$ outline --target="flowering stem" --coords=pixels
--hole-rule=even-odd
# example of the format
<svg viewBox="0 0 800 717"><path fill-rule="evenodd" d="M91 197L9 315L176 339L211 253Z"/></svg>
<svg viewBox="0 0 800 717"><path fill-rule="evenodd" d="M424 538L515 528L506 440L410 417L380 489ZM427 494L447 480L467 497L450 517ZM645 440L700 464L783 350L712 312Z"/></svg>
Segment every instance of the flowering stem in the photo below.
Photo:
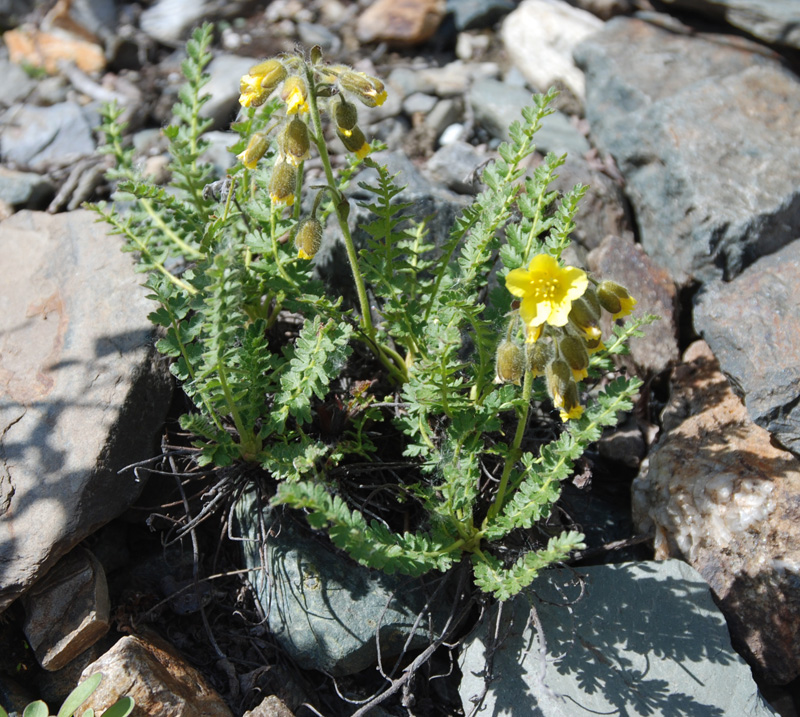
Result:
<svg viewBox="0 0 800 717"><path fill-rule="evenodd" d="M513 467L521 455L520 448L527 424L533 386L534 376L532 370L526 370L524 379L522 392L523 406L518 416L518 422L512 445L506 457L502 475L494 501L490 507L483 524L484 528L494 519L503 507L509 480Z"/></svg>
<svg viewBox="0 0 800 717"><path fill-rule="evenodd" d="M311 135L318 149L331 195L334 208L342 234L356 289L361 311L361 324L369 345L379 360L398 382L404 383L407 379L406 365L399 354L378 341L372 319L366 287L358 263L358 255L354 245L343 206L344 201L337 187L323 133L313 74L310 67L306 67L306 75L308 90L308 105L314 130Z"/></svg>

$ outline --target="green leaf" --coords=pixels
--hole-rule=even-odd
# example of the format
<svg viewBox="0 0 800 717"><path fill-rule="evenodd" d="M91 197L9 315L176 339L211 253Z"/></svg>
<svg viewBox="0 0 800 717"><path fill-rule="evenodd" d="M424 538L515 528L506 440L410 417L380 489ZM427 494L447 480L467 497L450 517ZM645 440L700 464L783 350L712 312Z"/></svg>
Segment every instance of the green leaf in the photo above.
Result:
<svg viewBox="0 0 800 717"><path fill-rule="evenodd" d="M572 531L550 539L546 548L538 551L531 551L526 553L508 567L504 567L498 559L488 554L474 554L472 558L475 583L483 591L491 594L500 601L506 601L531 584L541 570L557 562L565 560L571 551L585 548L582 534Z"/></svg>
<svg viewBox="0 0 800 717"><path fill-rule="evenodd" d="M95 673L78 685L68 696L65 700L56 717L71 717L77 710L79 706L85 702L98 687L103 678L102 673Z"/></svg>
<svg viewBox="0 0 800 717"><path fill-rule="evenodd" d="M23 717L49 717L49 710L45 702L38 700L27 705L23 712Z"/></svg>
<svg viewBox="0 0 800 717"><path fill-rule="evenodd" d="M331 381L337 377L351 351L348 343L352 333L352 326L343 322L338 324L332 320L323 324L319 316L312 321L306 320L292 350L286 351L290 366L283 373L280 380L281 389L275 398L276 405L280 410L273 414L273 420L282 423L288 415L294 416L300 424L312 422L311 403L312 395L322 400L328 395Z"/></svg>
<svg viewBox="0 0 800 717"><path fill-rule="evenodd" d="M135 703L132 697L128 696L124 696L118 700L115 704L110 707L103 713L102 717L127 717L133 710L135 706Z"/></svg>

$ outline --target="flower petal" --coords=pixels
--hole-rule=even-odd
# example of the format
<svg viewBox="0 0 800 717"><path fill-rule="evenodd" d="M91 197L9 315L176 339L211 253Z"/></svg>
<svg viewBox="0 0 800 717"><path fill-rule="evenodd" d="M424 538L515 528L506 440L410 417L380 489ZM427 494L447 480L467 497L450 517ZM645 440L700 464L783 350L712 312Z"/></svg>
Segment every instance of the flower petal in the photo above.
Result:
<svg viewBox="0 0 800 717"><path fill-rule="evenodd" d="M513 269L506 277L505 281L507 290L514 296L520 298L524 297L530 289L531 279L530 273L524 269Z"/></svg>
<svg viewBox="0 0 800 717"><path fill-rule="evenodd" d="M532 328L544 324L551 312L551 306L549 302L543 302L531 296L523 296L520 307L520 316L527 327Z"/></svg>
<svg viewBox="0 0 800 717"><path fill-rule="evenodd" d="M557 260L552 255L545 253L534 256L528 267L529 272L534 273L539 273L549 275L557 274L560 270Z"/></svg>
<svg viewBox="0 0 800 717"><path fill-rule="evenodd" d="M588 286L588 277L584 271L575 267L568 266L561 269L559 279L561 283L570 285L566 293L566 297L570 302L581 297L585 292Z"/></svg>

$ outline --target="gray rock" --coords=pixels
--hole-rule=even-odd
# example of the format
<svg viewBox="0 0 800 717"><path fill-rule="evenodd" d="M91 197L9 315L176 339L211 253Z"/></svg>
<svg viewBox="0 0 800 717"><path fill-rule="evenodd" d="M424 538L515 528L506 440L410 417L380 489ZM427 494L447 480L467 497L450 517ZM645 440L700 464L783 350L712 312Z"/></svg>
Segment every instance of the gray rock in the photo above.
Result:
<svg viewBox="0 0 800 717"><path fill-rule="evenodd" d="M88 550L78 547L60 560L21 600L26 613L23 628L28 642L41 666L50 672L61 669L106 634L109 628L109 615L110 605L105 573L100 563Z"/></svg>
<svg viewBox="0 0 800 717"><path fill-rule="evenodd" d="M614 156L627 184L627 192L636 213L642 245L680 284L734 276L759 256L775 251L800 234L800 128L795 118L800 112L800 83L796 77L763 55L738 47L671 33L637 20L616 17L598 34L578 47L576 58L587 73L587 114L595 143Z"/></svg>
<svg viewBox="0 0 800 717"><path fill-rule="evenodd" d="M499 65L493 62L464 62L460 60L456 60L441 67L422 68L418 70L420 77L420 85L425 86L429 83L433 86L430 90L424 90L420 88L420 91L428 91L442 98L463 97L472 83L487 78L496 79L500 77L501 73Z"/></svg>
<svg viewBox="0 0 800 717"><path fill-rule="evenodd" d="M688 9L693 12L703 14L716 20L723 19L733 26L761 40L766 42L800 49L800 12L796 0L663 0L668 4Z"/></svg>
<svg viewBox="0 0 800 717"><path fill-rule="evenodd" d="M311 47L315 45L319 45L323 51L333 57L337 56L341 52L342 42L338 36L322 24L306 22L297 22L297 28L298 36L301 44L305 47Z"/></svg>
<svg viewBox="0 0 800 717"><path fill-rule="evenodd" d="M281 646L301 665L339 676L354 674L377 663L376 633L380 638L380 648L383 659L388 660L400 654L425 603L424 583L401 575L391 576L359 565L303 530L287 516L281 517L260 511L255 491L244 493L237 506L235 515L240 528L246 568L254 569L251 579L272 633ZM423 627L417 629L408 649L417 649L428 644L431 638ZM270 537L264 542L258 539L262 518Z"/></svg>
<svg viewBox="0 0 800 717"><path fill-rule="evenodd" d="M395 67L388 75L386 81L389 91L398 93L402 99L403 98L415 92L430 93L434 91L434 83L431 79L423 75L416 69L408 67Z"/></svg>
<svg viewBox="0 0 800 717"><path fill-rule="evenodd" d="M239 135L233 132L215 131L205 133L204 137L209 143L209 148L200 156L200 161L209 163L214 166L214 176L223 176L227 170L236 163L236 156L228 149L235 144L239 139Z"/></svg>
<svg viewBox="0 0 800 717"><path fill-rule="evenodd" d="M152 38L165 45L174 47L180 45L186 38L193 27L201 24L202 20L211 14L212 3L205 0L158 0L142 12L139 21L140 28Z"/></svg>
<svg viewBox="0 0 800 717"><path fill-rule="evenodd" d="M438 102L435 96L423 93L415 92L404 99L402 107L404 112L409 115L420 113L426 114L430 112Z"/></svg>
<svg viewBox="0 0 800 717"><path fill-rule="evenodd" d="M127 508L142 488L131 472L119 475L120 468L153 455L154 441L167 410L172 385L167 371L156 359L148 313L153 307L132 268L130 256L120 252L120 240L107 235L93 213L82 211L52 215L22 211L0 225L0 250L4 263L4 280L0 300L0 610L4 609L80 541Z"/></svg>
<svg viewBox="0 0 800 717"><path fill-rule="evenodd" d="M263 700L256 708L245 713L242 717L294 717L294 715L280 698L274 695L270 695Z"/></svg>
<svg viewBox="0 0 800 717"><path fill-rule="evenodd" d="M730 283L708 283L697 297L694 315L694 327L708 343L737 394L742 398L753 421L767 430L784 446L800 455L800 321L800 240L796 240L775 254L762 258Z"/></svg>
<svg viewBox="0 0 800 717"><path fill-rule="evenodd" d="M463 113L463 103L457 99L453 98L447 98L438 101L434 107L424 120L424 124L430 131L435 138L441 138L446 128L461 120Z"/></svg>
<svg viewBox="0 0 800 717"><path fill-rule="evenodd" d="M18 26L24 16L31 12L32 8L32 3L28 0L0 0L0 25L4 28L12 28Z"/></svg>
<svg viewBox="0 0 800 717"><path fill-rule="evenodd" d="M591 13L603 20L608 20L617 15L630 13L634 5L633 0L574 0L574 4L578 7Z"/></svg>
<svg viewBox="0 0 800 717"><path fill-rule="evenodd" d="M637 302L633 312L634 317L649 314L659 316L660 320L644 329L644 337L633 339L630 344L630 356L621 357L621 363L638 375L655 376L673 365L679 360L678 333L678 309L677 290L668 273L648 256L638 244L613 236L608 236L588 257L589 267L598 280L613 280L626 287ZM611 336L609 316L604 312L603 335Z"/></svg>
<svg viewBox="0 0 800 717"><path fill-rule="evenodd" d="M673 714L724 717L764 717L775 714L759 694L746 663L731 649L725 622L713 602L703 579L690 567L679 561L618 564L568 570L545 570L526 593L503 605L499 648L494 652L488 628L496 620L497 606L493 607L477 629L468 637L459 663L463 674L460 690L465 711L472 709L471 699L483 691L486 658L491 655L493 680L489 685L482 714L500 716L569 717L580 714L623 714L629 717ZM529 623L532 605L545 634L543 642Z"/></svg>
<svg viewBox="0 0 800 717"><path fill-rule="evenodd" d="M33 91L36 86L35 80L31 77L18 65L5 58L0 59L0 60L0 107L7 107L22 101Z"/></svg>
<svg viewBox="0 0 800 717"><path fill-rule="evenodd" d="M557 84L563 85L579 100L584 99L585 87L583 73L575 64L572 55L573 48L588 36L602 28L603 24L597 17L561 0L523 0L515 11L507 16L501 28L501 37L508 56L534 89L544 91Z"/></svg>
<svg viewBox="0 0 800 717"><path fill-rule="evenodd" d="M512 121L522 121L521 111L532 104L530 92L524 88L511 86L495 79L480 79L473 84L468 95L468 101L472 107L476 120L494 136L507 141L510 137L508 133L508 127ZM535 142L538 150L543 153L552 151L558 154L566 153L581 156L591 149L589 142L571 123L568 117L561 112L555 111L542 121L542 127L535 137Z"/></svg>
<svg viewBox="0 0 800 717"><path fill-rule="evenodd" d="M606 173L597 163L588 161L582 154L570 153L565 163L557 171L558 176L550 187L561 192L569 191L577 184L587 185L587 189L581 202L575 222L576 227L571 236L574 241L587 251L597 248L602 240L609 235L622 237L633 236L633 229L622 185Z"/></svg>
<svg viewBox="0 0 800 717"><path fill-rule="evenodd" d="M452 14L456 30L460 32L473 29L483 29L491 26L516 7L516 3L511 0L446 0L446 12Z"/></svg>
<svg viewBox="0 0 800 717"><path fill-rule="evenodd" d="M209 83L203 88L204 92L209 94L210 98L201 109L201 116L213 119L212 129L227 129L236 116L239 109L239 78L247 72L259 60L233 55L221 55L216 57L209 63L207 71L210 76Z"/></svg>
<svg viewBox="0 0 800 717"><path fill-rule="evenodd" d="M4 201L13 206L35 209L45 206L54 193L54 187L45 177L37 173L15 171L0 166L0 200Z"/></svg>
<svg viewBox="0 0 800 717"><path fill-rule="evenodd" d="M95 152L95 143L92 131L93 125L85 111L75 102L65 102L48 107L15 105L6 111L0 123L0 154L4 162L15 167L37 171L66 167Z"/></svg>
<svg viewBox="0 0 800 717"><path fill-rule="evenodd" d="M639 531L654 535L656 558L678 557L687 561L705 578L726 618L734 645L768 684L787 684L800 675L800 580L800 522L797 518L800 507L800 459L772 444L769 433L749 420L746 409L732 391L705 341L693 342L673 374L669 402L662 415L663 430L632 486L632 512Z"/></svg>
<svg viewBox="0 0 800 717"><path fill-rule="evenodd" d="M629 418L621 425L614 429L606 430L598 443L598 450L601 456L613 462L622 464L629 468L638 468L647 451L644 436L635 419Z"/></svg>
<svg viewBox="0 0 800 717"><path fill-rule="evenodd" d="M476 194L480 186L480 172L475 172L483 163L485 158L475 147L465 142L455 142L444 146L435 153L429 160L424 170L431 180L461 194Z"/></svg>

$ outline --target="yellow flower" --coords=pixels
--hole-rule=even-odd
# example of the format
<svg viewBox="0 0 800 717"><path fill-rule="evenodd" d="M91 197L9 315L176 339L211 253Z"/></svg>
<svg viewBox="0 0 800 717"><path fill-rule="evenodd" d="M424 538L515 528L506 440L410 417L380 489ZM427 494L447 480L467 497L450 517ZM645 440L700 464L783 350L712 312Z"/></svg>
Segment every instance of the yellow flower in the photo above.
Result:
<svg viewBox="0 0 800 717"><path fill-rule="evenodd" d="M274 165L269 187L269 196L273 203L280 204L282 203L291 206L294 202L295 197L294 194L297 177L297 170L291 163L280 161Z"/></svg>
<svg viewBox="0 0 800 717"><path fill-rule="evenodd" d="M292 120L288 122L278 137L278 145L282 156L290 163L296 166L309 157L310 140L307 126L304 121L295 116Z"/></svg>
<svg viewBox="0 0 800 717"><path fill-rule="evenodd" d="M272 59L258 64L250 68L249 72L240 79L240 95L239 102L243 107L259 106L264 103L277 86L286 76L285 68L278 60Z"/></svg>
<svg viewBox="0 0 800 717"><path fill-rule="evenodd" d="M629 315L637 302L629 293L626 288L612 281L607 280L600 283L597 289L597 293L598 299L602 307L607 311L612 313L614 320Z"/></svg>
<svg viewBox="0 0 800 717"><path fill-rule="evenodd" d="M506 276L506 286L511 294L521 299L520 314L528 332L527 341L532 342L538 338L540 332L539 327L546 323L555 326L564 326L567 322L573 301L582 296L588 285L588 278L585 272L575 267L560 267L555 258L548 254L541 254L534 257L527 269L514 269Z"/></svg>
<svg viewBox="0 0 800 717"><path fill-rule="evenodd" d="M387 93L383 84L379 79L361 72L357 72L349 69L345 69L339 73L339 83L342 89L352 93L365 105L369 107L374 107L382 105L387 98Z"/></svg>
<svg viewBox="0 0 800 717"><path fill-rule="evenodd" d="M356 154L359 159L362 159L370 153L371 147L367 142L363 133L358 126L354 126L349 133L344 133L341 129L337 129L337 134L347 150Z"/></svg>
<svg viewBox="0 0 800 717"><path fill-rule="evenodd" d="M559 359L551 363L547 368L546 372L547 386L554 405L559 411L562 421L580 418L584 411L579 399L579 394L577 385L571 374L571 369L565 361Z"/></svg>
<svg viewBox="0 0 800 717"><path fill-rule="evenodd" d="M307 89L303 80L298 75L287 78L281 95L286 104L286 114L309 113L309 108L307 102Z"/></svg>
<svg viewBox="0 0 800 717"><path fill-rule="evenodd" d="M323 227L319 220L315 217L310 217L301 221L297 228L294 241L295 246L298 250L298 257L305 260L310 260L315 256L321 245L323 233Z"/></svg>
<svg viewBox="0 0 800 717"><path fill-rule="evenodd" d="M237 157L247 169L255 170L257 166L257 162L264 156L269 145L267 137L262 133L254 133L251 137L245 150L237 156Z"/></svg>

